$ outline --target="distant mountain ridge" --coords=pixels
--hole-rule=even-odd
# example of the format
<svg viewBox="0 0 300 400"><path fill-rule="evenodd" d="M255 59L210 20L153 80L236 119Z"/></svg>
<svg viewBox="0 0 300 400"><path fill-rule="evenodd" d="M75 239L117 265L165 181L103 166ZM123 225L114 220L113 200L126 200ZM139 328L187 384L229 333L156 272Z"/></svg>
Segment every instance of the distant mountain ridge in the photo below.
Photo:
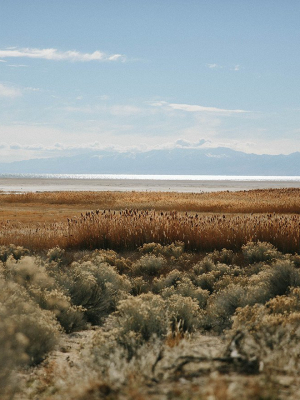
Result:
<svg viewBox="0 0 300 400"><path fill-rule="evenodd" d="M144 152L122 152L103 150L67 157L61 157L25 160L8 163L0 163L0 173L39 173L68 174L162 174L221 175L286 175L295 176L300 175L300 151L287 155L265 155L249 154L222 147L217 148L176 148L168 150L151 150Z"/></svg>

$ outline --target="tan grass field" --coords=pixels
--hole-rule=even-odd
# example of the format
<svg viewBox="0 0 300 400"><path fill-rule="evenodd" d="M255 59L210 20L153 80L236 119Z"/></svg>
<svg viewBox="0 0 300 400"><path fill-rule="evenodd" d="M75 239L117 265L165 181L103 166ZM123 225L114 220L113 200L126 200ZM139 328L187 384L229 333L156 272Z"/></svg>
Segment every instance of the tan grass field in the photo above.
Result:
<svg viewBox="0 0 300 400"><path fill-rule="evenodd" d="M12 219L17 210L18 218L23 218L21 211L39 214L42 223L47 217L44 211L48 211L58 220L69 213L79 213L95 209L104 209L121 210L127 208L132 208L141 210L152 209L166 211L170 211L227 213L267 213L271 212L282 213L300 213L300 189L269 189L231 192L227 191L204 193L181 193L159 192L53 192L14 194L0 194L0 209L2 218L6 218L6 212Z"/></svg>
<svg viewBox="0 0 300 400"><path fill-rule="evenodd" d="M50 192L0 195L0 244L16 243L33 249L50 248L58 245L64 248L77 249L109 248L119 250L132 250L148 242L159 242L163 244L169 244L177 240L184 242L187 250L211 251L215 248L220 249L224 247L236 250L250 240L268 241L283 251L295 252L299 250L300 242L300 189L269 189L234 192L196 193L138 192Z"/></svg>

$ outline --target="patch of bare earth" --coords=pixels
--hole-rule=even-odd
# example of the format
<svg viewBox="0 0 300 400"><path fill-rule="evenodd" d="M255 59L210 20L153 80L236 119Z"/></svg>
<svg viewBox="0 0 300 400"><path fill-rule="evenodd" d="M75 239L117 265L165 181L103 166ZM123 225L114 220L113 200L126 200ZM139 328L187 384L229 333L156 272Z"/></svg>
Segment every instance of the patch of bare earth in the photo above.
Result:
<svg viewBox="0 0 300 400"><path fill-rule="evenodd" d="M62 335L61 340L56 350L52 351L42 363L36 367L30 368L19 373L19 384L20 390L15 397L16 400L43 399L66 399L77 398L78 393L83 391L89 388L93 380L97 379L97 375L92 367L91 356L90 358L93 338L96 330L86 330L66 335Z"/></svg>

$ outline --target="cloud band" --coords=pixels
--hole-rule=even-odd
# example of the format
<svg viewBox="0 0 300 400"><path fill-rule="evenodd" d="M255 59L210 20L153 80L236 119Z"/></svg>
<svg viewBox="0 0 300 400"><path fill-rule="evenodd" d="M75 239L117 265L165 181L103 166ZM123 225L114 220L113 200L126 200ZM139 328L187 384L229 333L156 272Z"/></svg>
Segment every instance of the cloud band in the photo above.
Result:
<svg viewBox="0 0 300 400"><path fill-rule="evenodd" d="M16 48L12 49L8 49L0 50L0 58L23 58L40 59L60 61L71 61L75 62L78 61L82 62L95 61L125 61L125 56L118 54L108 55L104 53L97 50L92 53L83 53L76 51L71 50L63 52L53 48L40 49L32 48L25 48L19 49Z"/></svg>

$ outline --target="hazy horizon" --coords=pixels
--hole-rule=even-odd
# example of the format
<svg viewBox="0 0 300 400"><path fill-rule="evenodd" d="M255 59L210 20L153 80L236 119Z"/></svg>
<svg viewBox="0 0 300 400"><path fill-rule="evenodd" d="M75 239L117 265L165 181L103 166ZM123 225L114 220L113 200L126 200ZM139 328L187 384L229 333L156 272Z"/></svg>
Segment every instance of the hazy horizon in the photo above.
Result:
<svg viewBox="0 0 300 400"><path fill-rule="evenodd" d="M218 175L283 176L296 176L300 175L299 167L300 163L300 152L296 152L289 155L263 155L249 154L227 148L214 148L206 149L201 147L195 148L181 147L179 148L154 150L145 152L117 152L113 150L107 151L94 151L86 150L79 154L67 157L38 158L8 163L0 162L0 173L33 174L43 173L54 174L136 174L170 175Z"/></svg>

